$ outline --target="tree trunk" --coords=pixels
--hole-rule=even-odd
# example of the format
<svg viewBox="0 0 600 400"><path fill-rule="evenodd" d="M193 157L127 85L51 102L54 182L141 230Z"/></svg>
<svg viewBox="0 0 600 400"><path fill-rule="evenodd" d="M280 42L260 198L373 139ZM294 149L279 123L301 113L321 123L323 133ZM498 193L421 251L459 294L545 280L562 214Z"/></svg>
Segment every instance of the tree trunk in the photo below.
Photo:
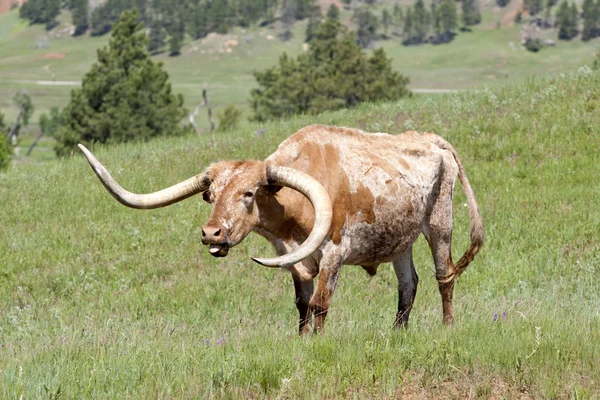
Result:
<svg viewBox="0 0 600 400"><path fill-rule="evenodd" d="M40 133L36 138L29 148L25 156L28 157L32 151L35 146L36 146L38 142L44 134L44 130L40 130Z"/></svg>
<svg viewBox="0 0 600 400"><path fill-rule="evenodd" d="M206 86L205 85L202 91L202 94L204 101L205 106L207 107L208 117L210 124L210 132L213 132L215 128L215 123L212 117L212 110L209 102L208 99Z"/></svg>
<svg viewBox="0 0 600 400"><path fill-rule="evenodd" d="M21 119L24 113L24 109L21 107L20 111L17 117L16 121L11 129L11 130L8 136L9 139L13 145L13 146L16 145L16 140L18 135L20 119Z"/></svg>

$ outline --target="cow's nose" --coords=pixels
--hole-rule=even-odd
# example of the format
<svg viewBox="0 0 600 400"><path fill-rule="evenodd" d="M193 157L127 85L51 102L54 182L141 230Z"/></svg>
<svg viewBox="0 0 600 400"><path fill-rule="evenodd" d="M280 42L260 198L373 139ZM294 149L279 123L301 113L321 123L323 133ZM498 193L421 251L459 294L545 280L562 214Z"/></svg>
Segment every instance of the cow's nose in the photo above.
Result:
<svg viewBox="0 0 600 400"><path fill-rule="evenodd" d="M216 226L206 225L202 228L202 237L203 241L210 242L221 242L223 238L223 232L221 228Z"/></svg>

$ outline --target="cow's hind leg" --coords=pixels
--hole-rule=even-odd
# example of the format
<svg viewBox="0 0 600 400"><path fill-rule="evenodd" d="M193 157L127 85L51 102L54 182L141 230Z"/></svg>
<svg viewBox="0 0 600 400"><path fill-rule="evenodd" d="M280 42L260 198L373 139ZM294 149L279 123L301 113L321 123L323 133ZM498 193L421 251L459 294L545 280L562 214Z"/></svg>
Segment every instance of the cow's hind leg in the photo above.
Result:
<svg viewBox="0 0 600 400"><path fill-rule="evenodd" d="M312 311L310 310L309 303L313 294L314 288L313 279L304 279L293 273L293 277L295 292L295 303L299 313L299 334L304 335L311 332Z"/></svg>
<svg viewBox="0 0 600 400"><path fill-rule="evenodd" d="M454 181L456 176L455 171L444 171L440 184L439 191L433 204L429 218L425 225L424 233L431 249L435 267L439 290L442 298L443 318L443 322L447 325L452 325L454 321L452 301L453 300L454 280L454 265L452 259L451 249L452 229L452 200Z"/></svg>
<svg viewBox="0 0 600 400"><path fill-rule="evenodd" d="M395 322L395 327L406 327L409 319L409 316L413 306L416 294L418 282L418 277L414 265L412 254L412 246L399 257L393 261L394 270L398 280L398 310Z"/></svg>

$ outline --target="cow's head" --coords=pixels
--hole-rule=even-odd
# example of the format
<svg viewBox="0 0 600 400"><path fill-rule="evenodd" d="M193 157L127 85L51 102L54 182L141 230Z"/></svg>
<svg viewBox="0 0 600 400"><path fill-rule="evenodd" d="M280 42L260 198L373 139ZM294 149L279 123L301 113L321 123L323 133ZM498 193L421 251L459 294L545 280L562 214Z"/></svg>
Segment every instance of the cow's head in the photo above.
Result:
<svg viewBox="0 0 600 400"><path fill-rule="evenodd" d="M122 204L136 209L151 209L167 206L201 192L205 201L212 205L212 212L207 222L202 228L202 243L209 246L209 251L215 257L226 257L230 248L241 242L259 223L259 213L257 202L275 194L280 187L285 186L298 191L310 200L315 210L315 222L311 233L301 246L286 255L269 259L252 259L266 266L278 267L289 266L302 260L317 250L327 235L331 224L332 210L329 196L320 183L310 176L300 171L284 167L266 165L261 161L223 162L211 165L205 172L163 190L148 194L134 194L122 188L90 151L80 144L79 146L98 177L109 192Z"/></svg>

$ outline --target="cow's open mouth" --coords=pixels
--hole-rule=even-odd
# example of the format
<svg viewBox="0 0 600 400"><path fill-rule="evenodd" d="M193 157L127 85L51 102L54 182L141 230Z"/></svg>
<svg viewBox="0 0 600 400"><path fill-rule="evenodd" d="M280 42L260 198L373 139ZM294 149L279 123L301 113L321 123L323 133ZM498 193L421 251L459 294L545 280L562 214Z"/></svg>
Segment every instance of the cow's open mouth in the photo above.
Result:
<svg viewBox="0 0 600 400"><path fill-rule="evenodd" d="M230 248L228 244L210 244L209 249L210 254L215 257L223 257L227 256L229 249Z"/></svg>

